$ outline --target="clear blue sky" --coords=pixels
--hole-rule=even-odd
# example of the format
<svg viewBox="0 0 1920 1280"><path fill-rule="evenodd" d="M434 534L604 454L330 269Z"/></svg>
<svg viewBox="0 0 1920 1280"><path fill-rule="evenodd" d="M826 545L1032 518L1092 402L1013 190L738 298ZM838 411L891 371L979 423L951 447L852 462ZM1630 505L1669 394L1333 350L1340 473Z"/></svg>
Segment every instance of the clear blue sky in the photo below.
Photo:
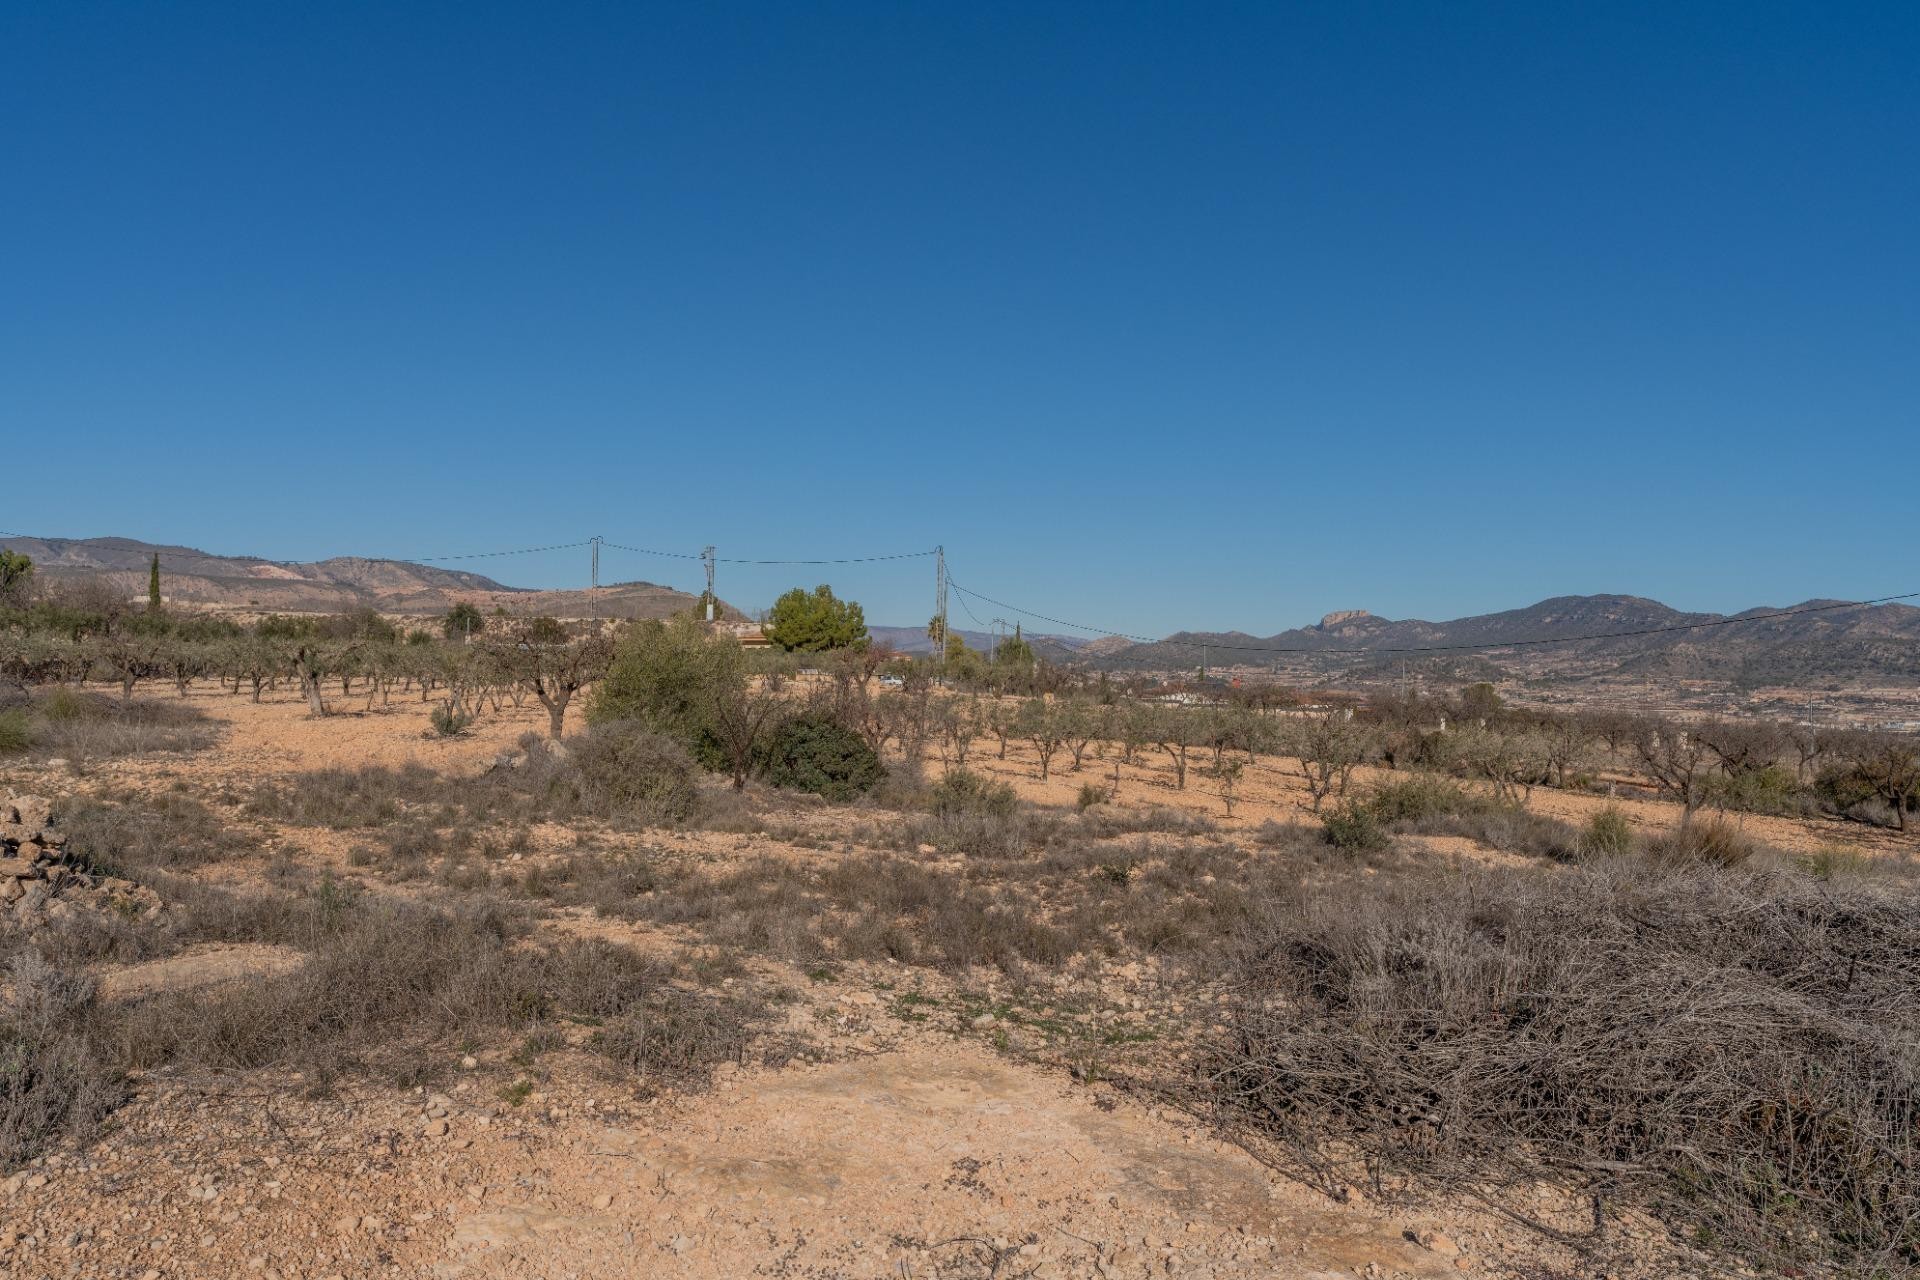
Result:
<svg viewBox="0 0 1920 1280"><path fill-rule="evenodd" d="M1919 589L1920 4L897 5L101 4L75 1L1 7L0 529L68 536L116 534L275 557L472 552L602 536L642 546L760 557L880 554L946 544L959 582L1018 604L1143 634L1191 626L1268 632L1350 606L1395 616L1457 617L1567 592L1627 591L1712 610ZM721 594L750 607L824 576L885 622L920 623L932 607L931 567L910 563L826 570L727 570ZM477 565L522 586L583 582L584 552ZM697 565L607 554L606 574L697 586Z"/></svg>

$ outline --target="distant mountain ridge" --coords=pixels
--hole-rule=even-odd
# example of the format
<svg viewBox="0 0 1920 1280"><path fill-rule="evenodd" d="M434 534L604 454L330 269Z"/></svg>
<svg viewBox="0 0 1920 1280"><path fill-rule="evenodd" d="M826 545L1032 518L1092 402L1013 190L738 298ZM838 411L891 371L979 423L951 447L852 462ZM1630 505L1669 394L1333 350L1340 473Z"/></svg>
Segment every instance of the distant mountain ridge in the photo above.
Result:
<svg viewBox="0 0 1920 1280"><path fill-rule="evenodd" d="M463 600L485 608L566 617L661 618L695 605L697 596L644 581L611 585L596 592L513 588L478 573L409 562L361 557L338 557L312 562L281 562L259 557L215 555L195 548L114 537L74 539L0 536L0 547L27 555L41 575L53 580L102 580L131 598L144 598L152 556L160 556L163 598L185 604L247 611L324 612L365 606L402 614L436 614ZM726 617L743 617L738 610L723 604Z"/></svg>
<svg viewBox="0 0 1920 1280"><path fill-rule="evenodd" d="M1385 618L1360 608L1333 611L1314 624L1263 637L1244 632L1182 632L1152 643L1029 634L1025 638L1048 661L1123 672L1190 671L1204 660L1213 669L1286 665L1332 676L1418 656L1405 650L1451 651L1481 670L1490 664L1575 678L1602 675L1670 683L1702 679L1746 686L1920 680L1920 609L1899 603L1871 606L1817 599L1783 609L1762 606L1732 615L1685 612L1647 598L1622 593L1555 597L1521 608L1439 622ZM164 597L199 606L259 612L324 612L364 606L402 614L438 614L458 602L561 617L660 618L698 604L691 593L647 582L621 583L594 591L517 589L472 571L354 556L296 564L116 537L75 539L6 536L0 546L30 556L38 572L51 580L104 580L131 599L144 597L151 556L160 555ZM931 651L924 628L871 626L873 636L912 654ZM985 632L960 631L969 646L985 652L993 641ZM746 615L723 602L722 616L738 620Z"/></svg>
<svg viewBox="0 0 1920 1280"><path fill-rule="evenodd" d="M1592 669L1670 679L1716 679L1751 684L1870 678L1920 679L1920 609L1897 603L1873 606L1818 599L1783 608L1759 607L1733 615L1684 612L1644 597L1609 594L1556 597L1522 608L1440 622L1386 619L1359 609L1330 613L1317 624L1260 637L1240 632L1182 632L1160 641L1118 648L1086 660L1118 670L1193 668L1204 656L1213 666L1265 665L1276 660L1304 661L1322 667L1392 655L1386 651L1461 649L1497 657L1524 654L1549 662L1576 662Z"/></svg>

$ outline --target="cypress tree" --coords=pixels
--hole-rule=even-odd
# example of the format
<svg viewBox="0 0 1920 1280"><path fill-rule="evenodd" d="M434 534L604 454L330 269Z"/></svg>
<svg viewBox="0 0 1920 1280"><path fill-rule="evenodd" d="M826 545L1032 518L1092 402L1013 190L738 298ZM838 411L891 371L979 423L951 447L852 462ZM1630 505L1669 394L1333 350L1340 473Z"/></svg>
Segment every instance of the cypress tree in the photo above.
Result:
<svg viewBox="0 0 1920 1280"><path fill-rule="evenodd" d="M148 591L148 606L150 611L159 611L162 604L160 582L160 572L159 559L156 551L151 558Z"/></svg>

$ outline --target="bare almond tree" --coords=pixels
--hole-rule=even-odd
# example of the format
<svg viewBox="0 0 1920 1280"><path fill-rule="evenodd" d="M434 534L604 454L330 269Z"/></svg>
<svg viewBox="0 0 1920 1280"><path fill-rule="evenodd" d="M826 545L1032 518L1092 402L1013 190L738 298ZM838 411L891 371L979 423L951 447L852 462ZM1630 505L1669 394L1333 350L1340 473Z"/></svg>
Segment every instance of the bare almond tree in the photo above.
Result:
<svg viewBox="0 0 1920 1280"><path fill-rule="evenodd" d="M1353 773L1368 758L1372 748L1370 731L1366 725L1354 719L1348 710L1336 709L1305 716L1296 722L1293 746L1298 768L1309 792L1311 812L1319 815L1327 799L1344 797Z"/></svg>
<svg viewBox="0 0 1920 1280"><path fill-rule="evenodd" d="M1891 809L1896 830L1907 832L1907 813L1920 793L1920 738L1885 731L1848 735L1840 749L1849 768Z"/></svg>
<svg viewBox="0 0 1920 1280"><path fill-rule="evenodd" d="M491 656L510 679L528 686L549 714L551 738L562 737L566 712L574 696L588 685L605 677L613 658L613 641L597 631L571 638L562 624L552 619L539 618L515 622L499 637L490 635L486 641Z"/></svg>
<svg viewBox="0 0 1920 1280"><path fill-rule="evenodd" d="M1649 718L1642 721L1634 739L1635 753L1642 768L1660 791L1683 805L1682 824L1688 822L1704 801L1711 773L1718 759L1702 738L1680 727Z"/></svg>

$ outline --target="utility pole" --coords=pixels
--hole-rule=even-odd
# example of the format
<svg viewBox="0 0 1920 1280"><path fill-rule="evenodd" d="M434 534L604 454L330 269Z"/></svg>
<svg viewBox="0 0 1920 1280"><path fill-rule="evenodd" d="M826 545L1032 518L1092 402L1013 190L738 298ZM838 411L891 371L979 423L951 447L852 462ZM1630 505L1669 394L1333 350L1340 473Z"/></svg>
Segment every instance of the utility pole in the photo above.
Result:
<svg viewBox="0 0 1920 1280"><path fill-rule="evenodd" d="M598 594L600 583L599 571L600 551L602 540L601 536L595 535L590 538L591 552L591 573L590 604L594 620L598 621L600 604Z"/></svg>
<svg viewBox="0 0 1920 1280"><path fill-rule="evenodd" d="M715 619L715 546L709 545L704 548L701 557L705 568L706 586L705 614L707 623L711 624Z"/></svg>
<svg viewBox="0 0 1920 1280"><path fill-rule="evenodd" d="M939 623L934 659L938 668L944 669L944 659L947 646L948 587L946 576L943 546L937 546L935 550L936 566L936 606L935 615Z"/></svg>

